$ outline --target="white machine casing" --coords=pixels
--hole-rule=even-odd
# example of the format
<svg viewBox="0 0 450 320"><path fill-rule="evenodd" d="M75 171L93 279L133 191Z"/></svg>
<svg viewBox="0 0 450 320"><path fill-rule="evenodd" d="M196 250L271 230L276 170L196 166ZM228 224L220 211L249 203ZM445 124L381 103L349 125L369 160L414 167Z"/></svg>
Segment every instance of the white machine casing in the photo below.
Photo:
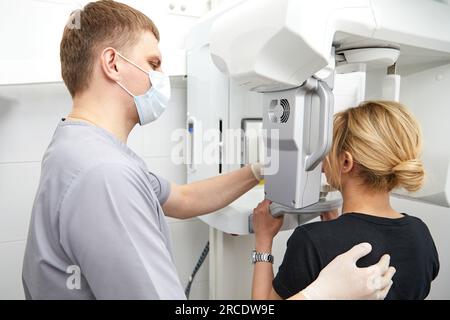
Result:
<svg viewBox="0 0 450 320"><path fill-rule="evenodd" d="M319 0L315 1L301 0L245 0L226 14L217 17L212 27L209 38L211 57L218 68L236 82L239 87L266 94L298 87L313 76L320 78L324 70L340 72L367 71L367 84L373 85L367 91L366 98L379 99L400 99L417 115L426 115L419 109L432 108L429 112L447 114L449 108L445 101L426 93L421 94L420 104L414 97L421 87L435 91L423 77L413 75L440 66L441 89L448 73L444 66L450 64L450 5L430 0ZM422 191L411 194L401 190L395 190L396 195L450 207L450 154L441 146L430 140L433 132L447 130L433 128L430 122L431 127L423 127L425 139L424 158L428 179ZM287 175L282 171L272 179L266 179L266 190L271 190L268 199L286 204L286 199L279 193L271 192L285 186L297 185L293 189L306 191L304 177L297 174ZM386 75L386 68L396 62L398 76ZM405 88L416 88L417 90L399 90L401 76ZM301 161L304 150L298 146L297 160ZM376 78L381 89L375 90L376 84L372 75L383 76ZM419 121L428 125L428 121L419 117ZM428 106L426 99L433 101L433 106ZM335 61L330 53L335 48ZM297 203L290 203L291 207L298 208ZM304 199L315 197L304 194ZM289 138L298 141L299 136ZM296 166L289 161L294 171ZM290 154L279 151L284 156ZM389 90L391 84L396 87Z"/></svg>
<svg viewBox="0 0 450 320"><path fill-rule="evenodd" d="M307 79L331 63L330 53L332 46L336 46L336 51L357 50L368 48L401 48L402 57L399 61L403 64L418 64L438 62L445 63L450 50L449 35L450 22L448 18L449 5L430 0L303 0L245 0L226 13L217 17L210 32L210 50L212 58L218 68L231 77L241 86L249 90L260 92L277 91L300 86Z"/></svg>
<svg viewBox="0 0 450 320"><path fill-rule="evenodd" d="M199 129L218 128L220 120L223 128L240 128L243 119L264 118L264 129L279 127L281 137L277 144L280 153L278 174L266 176L265 195L261 187L257 187L226 208L202 218L214 227L226 232L240 234L248 233L246 217L257 203L266 197L282 205L296 209L307 207L319 201L320 185L324 183L319 167L305 169L306 159L319 142L321 133L329 137L331 132L315 131L314 126L324 120L325 114L319 115L319 122L311 118L319 107L294 97L293 92L303 91L299 87L310 79L326 80L333 87L332 75L336 72L367 71L367 84L371 84L372 75L382 74L377 80L381 89L366 93L366 98L384 98L382 84L386 82L386 67L397 62L404 89L399 96L417 114L422 116L421 107L430 96L425 93L421 95L421 103L413 98L419 88L427 86L425 79L413 75L450 63L450 31L449 6L429 0L343 0L339 1L331 0L243 0L208 15L192 31L187 41L188 83L188 122L195 127L192 155L192 162L188 171L188 182L210 177L220 173L216 164L196 163L202 157L199 153ZM436 129L431 126L424 126L425 145L424 156L428 179L422 191L412 194L396 189L397 195L445 206L450 206L450 153L433 142L427 143ZM290 111L294 122L283 125L268 121L270 102L285 93L291 94ZM222 163L227 151L220 142L217 146L223 173L241 167ZM444 100L433 102L433 110L437 113L449 112ZM399 87L392 89L398 97ZM425 11L427 17L433 16L432 21L424 18ZM305 95L314 100L316 95ZM439 131L446 133L444 125ZM428 125L428 120L418 118ZM411 19L415 21L414 27L410 23ZM431 85L429 92L435 91ZM327 141L327 149L331 141Z"/></svg>
<svg viewBox="0 0 450 320"><path fill-rule="evenodd" d="M264 94L263 109L263 128L267 130L266 134L267 148L270 152L271 163L265 169L265 196L279 204L296 209L306 207L318 202L320 194L322 171L321 161L328 151L332 140L331 136L333 109L333 96L331 90L325 82L310 77L302 86L297 88ZM319 100L319 104L313 102L315 94Z"/></svg>
<svg viewBox="0 0 450 320"><path fill-rule="evenodd" d="M225 208L200 218L210 226L211 250L209 260L210 299L246 299L250 290L252 267L248 260L249 254L254 248L254 239L248 235L252 210L264 197L281 202L275 207L279 212L301 206L302 214L285 215L283 229L290 229L317 216L317 212L326 211L329 206L321 205L320 186L325 180L318 167L305 172L305 159L319 146L320 130L311 130L321 121L320 102L316 94L302 94L301 86L311 79L326 81L336 100L335 112L354 105L365 99L399 99L409 107L421 122L424 135L424 160L427 176L425 187L419 192L411 194L396 189L396 195L443 206L450 206L450 147L448 142L450 109L450 5L428 0L237 0L210 13L191 30L187 40L188 98L188 128L193 129L190 134L191 148L187 179L189 183L241 168L241 164L227 164L223 160L229 152L220 140L215 146L218 155L216 163L201 163L200 131L212 128L232 129L243 128L246 121L252 125L264 118L263 130L280 125L268 120L272 100L291 99L290 117L297 120L281 131L280 138L291 141L292 150L283 149L284 143L270 143L281 152L280 163L291 171L280 171L278 175L266 176L265 186L257 186ZM344 106L337 88L348 88L347 83L332 82L334 73L362 75L357 95ZM285 241L280 245L275 238L273 249L276 267L285 248ZM394 63L398 66L397 74L386 76L386 68ZM236 238L228 234L247 235ZM256 158L243 156L246 161ZM231 281L227 274L235 275ZM401 77L401 91L398 86Z"/></svg>

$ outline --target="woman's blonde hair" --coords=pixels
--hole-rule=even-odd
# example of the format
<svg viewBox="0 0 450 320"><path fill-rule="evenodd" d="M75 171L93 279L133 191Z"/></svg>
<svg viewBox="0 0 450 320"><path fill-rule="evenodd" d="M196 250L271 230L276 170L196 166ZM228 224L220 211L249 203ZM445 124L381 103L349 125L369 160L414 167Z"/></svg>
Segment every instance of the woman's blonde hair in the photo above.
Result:
<svg viewBox="0 0 450 320"><path fill-rule="evenodd" d="M329 183L333 186L340 188L340 173L332 168L339 168L339 156L346 151L351 154L356 165L358 174L364 184L375 191L390 191L395 188L402 187L411 192L419 190L423 184L425 174L423 164L420 158L422 149L422 137L420 125L412 114L401 104L391 101L366 101L356 107L348 109L335 115L333 133L333 143L327 160L331 170Z"/></svg>

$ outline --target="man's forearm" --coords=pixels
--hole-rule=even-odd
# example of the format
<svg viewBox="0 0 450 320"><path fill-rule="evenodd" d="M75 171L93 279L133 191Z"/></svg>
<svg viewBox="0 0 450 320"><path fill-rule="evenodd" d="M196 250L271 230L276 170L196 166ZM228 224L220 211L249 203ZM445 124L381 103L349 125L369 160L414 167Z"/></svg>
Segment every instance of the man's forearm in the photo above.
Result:
<svg viewBox="0 0 450 320"><path fill-rule="evenodd" d="M258 181L253 174L250 165L240 169L223 175L181 186L177 186L177 191L180 195L180 201L177 201L164 207L164 211L170 216L183 219L190 218L213 212L226 206L257 185Z"/></svg>

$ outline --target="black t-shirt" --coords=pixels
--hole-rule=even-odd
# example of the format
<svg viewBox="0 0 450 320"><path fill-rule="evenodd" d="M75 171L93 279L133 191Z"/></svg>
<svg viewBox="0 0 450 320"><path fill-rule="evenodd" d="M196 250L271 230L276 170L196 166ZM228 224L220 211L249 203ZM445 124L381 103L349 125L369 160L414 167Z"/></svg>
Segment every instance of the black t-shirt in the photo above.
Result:
<svg viewBox="0 0 450 320"><path fill-rule="evenodd" d="M418 218L407 215L397 219L384 218L358 213L347 213L335 220L308 224L298 227L289 238L285 255L277 275L273 281L273 286L278 295L285 299L297 293L306 287L316 279L322 269L338 255L343 253L361 242L369 242L372 246L372 252L357 262L358 267L366 267L378 262L384 253L392 255L390 264L396 268L396 272L393 278L393 285L386 298L390 300L395 299L425 299L430 290L430 285L437 275L439 270L439 262L437 250L427 226Z"/></svg>

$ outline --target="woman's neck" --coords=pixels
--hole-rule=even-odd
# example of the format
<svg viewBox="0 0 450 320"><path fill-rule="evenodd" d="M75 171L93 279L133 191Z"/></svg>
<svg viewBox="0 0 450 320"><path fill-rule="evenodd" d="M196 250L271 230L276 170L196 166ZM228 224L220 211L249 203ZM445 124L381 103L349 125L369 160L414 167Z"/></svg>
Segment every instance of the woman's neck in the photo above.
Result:
<svg viewBox="0 0 450 320"><path fill-rule="evenodd" d="M344 187L342 191L343 199L343 203L342 212L345 213L357 212L380 217L393 218L400 218L404 216L393 209L390 204L390 192L378 192L362 187L359 185L350 186Z"/></svg>

